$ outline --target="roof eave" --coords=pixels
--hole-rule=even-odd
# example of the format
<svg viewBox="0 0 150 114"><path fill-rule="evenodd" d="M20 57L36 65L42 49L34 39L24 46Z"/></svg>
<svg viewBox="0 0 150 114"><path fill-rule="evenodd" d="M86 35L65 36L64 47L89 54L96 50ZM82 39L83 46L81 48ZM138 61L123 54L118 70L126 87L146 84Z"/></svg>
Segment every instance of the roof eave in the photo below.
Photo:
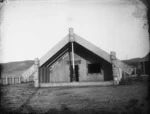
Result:
<svg viewBox="0 0 150 114"><path fill-rule="evenodd" d="M40 60L39 66L41 66L50 58L62 48L69 42L69 35L68 35L64 38L50 50L43 56Z"/></svg>
<svg viewBox="0 0 150 114"><path fill-rule="evenodd" d="M81 37L76 34L75 35L75 42L76 42L81 45L88 49L89 50L93 52L97 55L110 63L111 63L110 54L104 51L98 47L91 43L86 40L85 40Z"/></svg>

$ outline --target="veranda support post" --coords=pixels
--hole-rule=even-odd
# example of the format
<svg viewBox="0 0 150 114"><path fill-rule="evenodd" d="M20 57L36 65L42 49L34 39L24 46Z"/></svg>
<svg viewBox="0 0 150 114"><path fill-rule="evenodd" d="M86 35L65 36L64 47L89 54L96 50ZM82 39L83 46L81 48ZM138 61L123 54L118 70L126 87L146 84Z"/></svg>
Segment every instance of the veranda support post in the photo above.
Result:
<svg viewBox="0 0 150 114"><path fill-rule="evenodd" d="M72 79L73 77L72 81L75 81L75 68L74 55L74 37L73 28L69 28L69 37L71 44L71 49L72 57L71 55L72 67L72 71L73 69L72 74Z"/></svg>
<svg viewBox="0 0 150 114"><path fill-rule="evenodd" d="M39 59L37 57L34 61L34 66L35 70L34 75L34 85L35 87L39 87Z"/></svg>

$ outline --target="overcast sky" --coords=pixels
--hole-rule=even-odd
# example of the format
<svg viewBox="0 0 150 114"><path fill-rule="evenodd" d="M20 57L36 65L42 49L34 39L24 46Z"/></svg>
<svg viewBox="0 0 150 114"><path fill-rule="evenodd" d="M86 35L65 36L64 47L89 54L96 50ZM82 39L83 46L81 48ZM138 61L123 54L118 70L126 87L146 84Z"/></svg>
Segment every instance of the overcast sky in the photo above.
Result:
<svg viewBox="0 0 150 114"><path fill-rule="evenodd" d="M68 34L68 28L73 27L75 33L84 38L105 51L109 53L112 51L116 51L117 59L128 59L138 57L142 57L146 55L149 51L149 38L147 20L146 16L147 10L144 4L137 0L82 0L82 2L79 0L8 0L5 3L1 4L0 15L0 24L1 22L0 30L1 34L0 55L0 62L6 62L28 60L32 60L37 57L40 58L55 45Z"/></svg>

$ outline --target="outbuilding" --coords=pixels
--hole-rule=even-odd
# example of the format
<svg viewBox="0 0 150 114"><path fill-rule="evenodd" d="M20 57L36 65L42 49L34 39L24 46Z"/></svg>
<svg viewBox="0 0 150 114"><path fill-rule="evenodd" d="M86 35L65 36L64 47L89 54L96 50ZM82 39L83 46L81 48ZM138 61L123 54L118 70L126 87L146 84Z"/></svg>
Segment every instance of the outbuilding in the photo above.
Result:
<svg viewBox="0 0 150 114"><path fill-rule="evenodd" d="M149 57L150 53L148 53L145 57L141 58L140 62L141 70L141 75L145 75L143 76L148 75L149 75L150 62L149 59L150 55Z"/></svg>

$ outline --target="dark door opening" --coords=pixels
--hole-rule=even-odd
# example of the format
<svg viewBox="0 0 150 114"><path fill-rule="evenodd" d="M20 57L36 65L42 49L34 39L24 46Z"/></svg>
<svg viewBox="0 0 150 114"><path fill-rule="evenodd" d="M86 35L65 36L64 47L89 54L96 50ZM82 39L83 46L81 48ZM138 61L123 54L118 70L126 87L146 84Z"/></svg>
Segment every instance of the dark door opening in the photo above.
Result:
<svg viewBox="0 0 150 114"><path fill-rule="evenodd" d="M79 70L78 65L75 65L74 73L75 73L73 78L73 71L69 72L71 73L71 82L74 81L78 82L79 80ZM71 64L71 70L73 70L73 66Z"/></svg>
<svg viewBox="0 0 150 114"><path fill-rule="evenodd" d="M78 69L78 65L75 65L75 81L77 81L78 83L79 79L79 74Z"/></svg>

